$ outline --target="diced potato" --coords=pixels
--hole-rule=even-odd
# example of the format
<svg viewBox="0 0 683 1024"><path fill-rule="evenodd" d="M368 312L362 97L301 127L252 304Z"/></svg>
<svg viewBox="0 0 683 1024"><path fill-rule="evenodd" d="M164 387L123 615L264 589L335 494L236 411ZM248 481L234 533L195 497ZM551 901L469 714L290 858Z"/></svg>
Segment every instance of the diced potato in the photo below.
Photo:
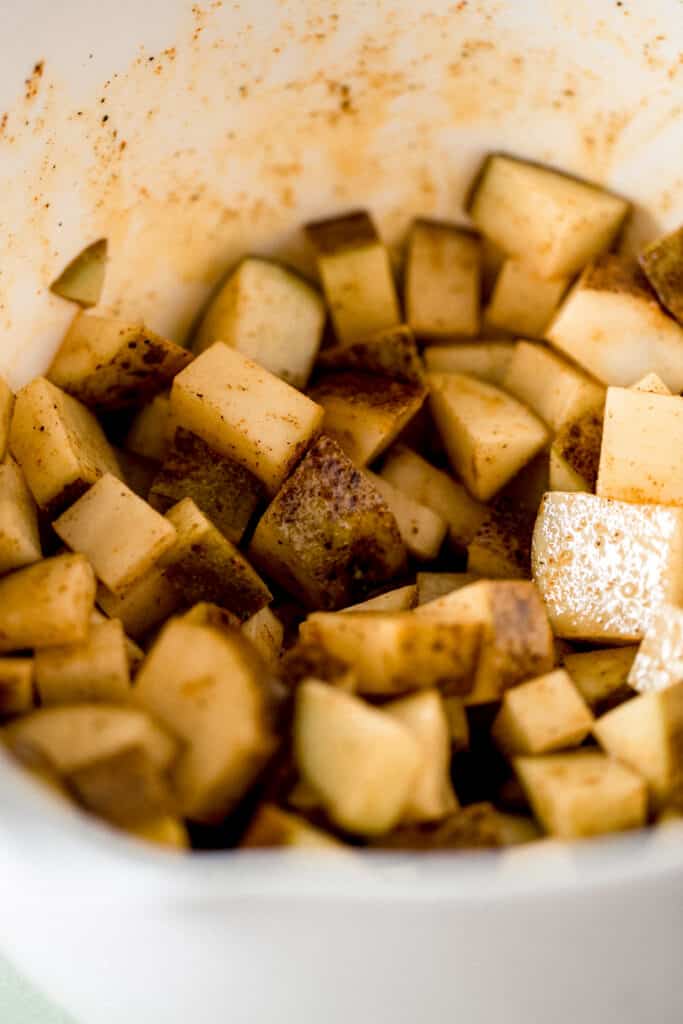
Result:
<svg viewBox="0 0 683 1024"><path fill-rule="evenodd" d="M101 624L91 625L87 639L80 643L37 650L35 657L35 684L42 706L87 702L126 702L130 692L130 676L125 635L120 621L108 620Z"/></svg>
<svg viewBox="0 0 683 1024"><path fill-rule="evenodd" d="M460 374L429 373L430 405L436 424L454 469L463 480L470 493L480 501L487 501L545 446L549 435L539 419L517 400L491 385Z"/></svg>
<svg viewBox="0 0 683 1024"><path fill-rule="evenodd" d="M472 343L459 343L447 346L434 346L425 348L423 355L427 369L434 372L466 374L496 386L501 386L514 352L515 343L511 341L489 341L479 340Z"/></svg>
<svg viewBox="0 0 683 1024"><path fill-rule="evenodd" d="M666 386L657 374L651 372L644 375L641 379L631 386L631 390L656 394L669 396L673 393Z"/></svg>
<svg viewBox="0 0 683 1024"><path fill-rule="evenodd" d="M49 288L52 292L68 300L73 301L86 308L97 305L104 285L108 245L106 237L92 243L85 248L69 263Z"/></svg>
<svg viewBox="0 0 683 1024"><path fill-rule="evenodd" d="M657 295L659 300L679 322L683 322L683 227L657 239L645 247L639 258L640 265Z"/></svg>
<svg viewBox="0 0 683 1024"><path fill-rule="evenodd" d="M200 353L218 341L238 350L276 376L297 388L304 388L310 375L321 341L325 317L325 306L319 293L297 273L273 261L249 256L240 262L230 275L208 307L193 343L194 352Z"/></svg>
<svg viewBox="0 0 683 1024"><path fill-rule="evenodd" d="M163 460L173 435L170 413L170 397L168 393L164 392L153 397L136 415L126 436L125 445L127 450L142 457L159 462Z"/></svg>
<svg viewBox="0 0 683 1024"><path fill-rule="evenodd" d="M683 506L683 470L678 453L683 444L683 400L678 396L668 396L610 386L607 393L599 469L595 493L603 497L633 502Z"/></svg>
<svg viewBox="0 0 683 1024"><path fill-rule="evenodd" d="M193 820L212 822L221 820L235 805L251 786L273 751L275 743L269 721L267 697L259 663L249 644L239 631L229 632L175 620L166 625L151 649L137 676L135 691L138 701L170 731L186 743L174 771L174 786L183 815Z"/></svg>
<svg viewBox="0 0 683 1024"><path fill-rule="evenodd" d="M304 812L309 812L315 810L320 809L321 805L317 794L308 783L299 778L287 795L287 804L297 810Z"/></svg>
<svg viewBox="0 0 683 1024"><path fill-rule="evenodd" d="M452 753L456 753L470 749L470 732L464 699L457 696L447 696L442 698L447 719Z"/></svg>
<svg viewBox="0 0 683 1024"><path fill-rule="evenodd" d="M405 565L405 550L394 518L374 487L366 480L332 438L321 436L277 495L257 525L249 552L256 564L307 605L314 608L336 609L360 599L400 573Z"/></svg>
<svg viewBox="0 0 683 1024"><path fill-rule="evenodd" d="M274 494L305 451L320 428L325 411L308 398L237 351L217 341L175 378L171 393L171 413L179 425L199 436L215 451L238 462L249 470Z"/></svg>
<svg viewBox="0 0 683 1024"><path fill-rule="evenodd" d="M421 748L421 763L409 798L402 812L401 821L406 824L442 819L457 809L458 803L450 778L450 764L451 748L449 722L440 693L435 690L427 690L383 705L383 710L410 730Z"/></svg>
<svg viewBox="0 0 683 1024"><path fill-rule="evenodd" d="M458 590L478 580L477 576L473 573L457 573L419 572L416 577L418 599L416 603L420 606L448 594Z"/></svg>
<svg viewBox="0 0 683 1024"><path fill-rule="evenodd" d="M492 726L492 737L503 752L509 755L545 754L581 744L590 732L594 721L592 714L566 671L560 668L548 674L521 684L503 694L501 707Z"/></svg>
<svg viewBox="0 0 683 1024"><path fill-rule="evenodd" d="M412 851L424 851L468 850L514 846L539 838L539 831L530 819L501 812L489 803L474 803L456 811L442 821L421 823L413 826L403 826L374 842L373 846L385 849Z"/></svg>
<svg viewBox="0 0 683 1024"><path fill-rule="evenodd" d="M388 612L408 611L415 607L417 600L417 586L413 584L394 589L360 603L346 607L343 611L364 612L373 612L377 611Z"/></svg>
<svg viewBox="0 0 683 1024"><path fill-rule="evenodd" d="M467 565L468 571L476 576L497 579L529 579L531 574L530 565L531 538L533 526L528 512L518 503L499 494L490 507L476 534L467 546L468 560Z"/></svg>
<svg viewBox="0 0 683 1024"><path fill-rule="evenodd" d="M182 621L195 625L208 626L212 628L228 630L240 629L242 625L239 618L230 611L212 602L200 601L194 605L180 617Z"/></svg>
<svg viewBox="0 0 683 1024"><path fill-rule="evenodd" d="M644 636L628 674L628 684L635 690L643 693L660 691L683 682L683 609L664 603L652 620Z"/></svg>
<svg viewBox="0 0 683 1024"><path fill-rule="evenodd" d="M399 821L412 796L418 777L423 755L420 743L409 728L385 712L372 707L352 695L314 680L307 680L297 689L294 728L294 746L296 762L302 776L318 794L327 814L334 823L350 832L368 836L379 835L392 829Z"/></svg>
<svg viewBox="0 0 683 1024"><path fill-rule="evenodd" d="M448 340L460 336L476 336L479 332L481 277L481 245L478 237L471 232L448 223L428 220L416 220L409 235L404 282L406 319L413 331L421 338Z"/></svg>
<svg viewBox="0 0 683 1024"><path fill-rule="evenodd" d="M83 555L65 554L50 558L11 573L0 579L0 652L81 642L87 638L95 593L95 578L91 567Z"/></svg>
<svg viewBox="0 0 683 1024"><path fill-rule="evenodd" d="M605 751L637 772L648 783L655 806L662 806L673 789L683 782L683 746L680 739L683 734L683 682L657 692L645 693L628 701L599 718L593 728L594 735Z"/></svg>
<svg viewBox="0 0 683 1024"><path fill-rule="evenodd" d="M34 663L33 659L21 657L0 657L0 719L27 713L32 709L34 703L33 686Z"/></svg>
<svg viewBox="0 0 683 1024"><path fill-rule="evenodd" d="M270 608L265 606L245 621L242 627L243 632L258 651L266 665L274 671L277 667L282 648L284 633L284 628L283 624Z"/></svg>
<svg viewBox="0 0 683 1024"><path fill-rule="evenodd" d="M365 471L365 475L377 490L396 520L402 539L408 552L416 559L426 561L436 558L445 538L448 528L447 522L433 510L397 488L387 480L369 471Z"/></svg>
<svg viewBox="0 0 683 1024"><path fill-rule="evenodd" d="M121 475L115 454L93 414L76 400L40 376L19 391L16 397L10 433L10 450L22 469L36 503L52 517L78 498L104 474Z"/></svg>
<svg viewBox="0 0 683 1024"><path fill-rule="evenodd" d="M190 842L187 830L184 824L180 819L170 815L165 815L137 825L128 827L126 831L135 837L172 849L187 851L190 847Z"/></svg>
<svg viewBox="0 0 683 1024"><path fill-rule="evenodd" d="M587 269L570 292L546 332L547 340L598 379L608 385L628 387L650 372L656 373L669 389L676 393L683 390L683 328L664 312L639 272L620 258L611 254Z"/></svg>
<svg viewBox="0 0 683 1024"><path fill-rule="evenodd" d="M603 414L590 410L575 420L567 422L554 439L550 449L549 472L549 489L553 491L594 491L597 480L603 429Z"/></svg>
<svg viewBox="0 0 683 1024"><path fill-rule="evenodd" d="M652 505L635 505L582 493L553 492L546 495L539 511L532 546L532 568L535 581L544 600L555 634L560 637L605 643L633 642L641 639L658 609L667 601L677 604L683 601L683 512L678 509Z"/></svg>
<svg viewBox="0 0 683 1024"><path fill-rule="evenodd" d="M318 269L338 340L344 344L361 340L373 332L393 327L400 322L400 310L388 254L369 215L361 210L340 217L307 224L306 233L315 250Z"/></svg>
<svg viewBox="0 0 683 1024"><path fill-rule="evenodd" d="M36 507L21 470L11 456L7 455L0 465L0 574L34 563L42 557Z"/></svg>
<svg viewBox="0 0 683 1024"><path fill-rule="evenodd" d="M430 508L448 523L450 537L455 544L466 546L474 536L486 516L486 509L468 494L465 488L446 473L433 466L418 454L403 446L396 446L387 457L381 472L382 478L416 501Z"/></svg>
<svg viewBox="0 0 683 1024"><path fill-rule="evenodd" d="M311 850L339 850L344 848L342 843L297 815L270 804L263 804L257 810L240 844L242 848L296 847Z"/></svg>
<svg viewBox="0 0 683 1024"><path fill-rule="evenodd" d="M605 390L603 386L549 348L521 340L517 345L502 386L510 393L531 408L555 434L565 423L576 419L586 412L602 409L605 399Z"/></svg>
<svg viewBox="0 0 683 1024"><path fill-rule="evenodd" d="M542 278L520 259L506 259L497 277L491 298L485 312L485 324L522 337L541 338L569 283L569 277Z"/></svg>
<svg viewBox="0 0 683 1024"><path fill-rule="evenodd" d="M563 658L563 664L585 701L596 714L601 714L634 695L633 690L628 683L629 674L638 650L636 646L631 645L567 654Z"/></svg>
<svg viewBox="0 0 683 1024"><path fill-rule="evenodd" d="M161 564L169 581L176 587L184 602L191 604L202 600L216 603L234 613L241 621L249 618L272 600L272 595L264 582L237 548L221 534L190 498L185 498L167 512L166 520L173 528L177 539L168 556Z"/></svg>
<svg viewBox="0 0 683 1024"><path fill-rule="evenodd" d="M562 838L577 838L640 827L645 824L647 809L647 789L644 781L629 768L595 751L574 751L569 753L553 754L535 757L517 757L514 762L515 769L539 822L549 834Z"/></svg>
<svg viewBox="0 0 683 1024"><path fill-rule="evenodd" d="M388 378L350 372L325 375L310 392L312 398L324 409L324 427L326 434L335 439L356 465L364 466L371 462L389 446L421 407L427 394L424 386Z"/></svg>
<svg viewBox="0 0 683 1024"><path fill-rule="evenodd" d="M475 225L508 255L522 261L543 278L573 275L590 260L609 248L628 213L629 205L626 201L599 188L549 168L497 154L488 158L474 185L468 212Z"/></svg>
<svg viewBox="0 0 683 1024"><path fill-rule="evenodd" d="M89 811L120 827L127 828L157 819L172 811L174 802L171 792L167 771L151 758L149 752L142 747L129 747L84 765L68 775L69 786L81 804Z"/></svg>
<svg viewBox="0 0 683 1024"><path fill-rule="evenodd" d="M107 473L91 489L55 521L53 527L58 536L73 550L86 555L98 577L112 593L121 593L142 577L175 542L176 532L172 524L115 477Z"/></svg>
<svg viewBox="0 0 683 1024"><path fill-rule="evenodd" d="M0 373L0 462L5 458L8 447L10 432L10 427L14 405L14 395L4 377Z"/></svg>
<svg viewBox="0 0 683 1024"><path fill-rule="evenodd" d="M532 583L520 581L494 581L482 580L417 608L413 614L419 618L428 618L455 629L477 628L481 629L481 644L478 654L473 686L465 699L468 704L478 704L498 700L506 690L524 680L550 672L554 663L553 639L545 609L538 592Z"/></svg>
<svg viewBox="0 0 683 1024"><path fill-rule="evenodd" d="M300 628L300 640L303 645L316 649L353 671L357 692L368 695L392 695L437 686L447 693L462 694L470 690L477 664L481 629L478 622L446 622L418 616L413 612L354 612L332 613L318 612L310 615Z"/></svg>
<svg viewBox="0 0 683 1024"><path fill-rule="evenodd" d="M319 369L334 371L354 371L394 378L410 383L423 383L424 371L413 333L405 324L378 332L363 340L349 344L332 346L321 351L316 364Z"/></svg>
<svg viewBox="0 0 683 1024"><path fill-rule="evenodd" d="M121 594L114 594L102 585L97 588L97 603L110 618L120 619L127 634L137 640L159 625L183 604L183 597L171 582L162 566L155 565L129 588Z"/></svg>

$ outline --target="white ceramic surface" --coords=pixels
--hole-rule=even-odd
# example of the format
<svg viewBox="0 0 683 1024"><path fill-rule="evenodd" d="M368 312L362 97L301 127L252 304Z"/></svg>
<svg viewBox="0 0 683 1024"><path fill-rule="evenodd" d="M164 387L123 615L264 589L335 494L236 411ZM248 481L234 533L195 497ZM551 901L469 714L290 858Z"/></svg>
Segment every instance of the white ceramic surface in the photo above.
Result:
<svg viewBox="0 0 683 1024"><path fill-rule="evenodd" d="M120 0L110 6L75 0L4 0L0 94L0 366L17 386L44 367L71 313L45 286L82 244L106 233L112 254L104 304L182 339L199 306L231 261L247 250L278 251L305 267L309 259L297 227L302 219L360 204L371 206L392 245L416 213L458 217L466 185L483 153L495 147L553 163L604 182L641 203L629 242L683 220L683 5L677 0L450 0L248 0L191 5L185 0ZM0 775L0 948L84 1024L158 1024L411 1022L602 1024L681 1024L680 946L683 935L683 837L680 828L567 848L555 843L495 856L310 862L279 855L170 857L123 840L54 801L2 759Z"/></svg>

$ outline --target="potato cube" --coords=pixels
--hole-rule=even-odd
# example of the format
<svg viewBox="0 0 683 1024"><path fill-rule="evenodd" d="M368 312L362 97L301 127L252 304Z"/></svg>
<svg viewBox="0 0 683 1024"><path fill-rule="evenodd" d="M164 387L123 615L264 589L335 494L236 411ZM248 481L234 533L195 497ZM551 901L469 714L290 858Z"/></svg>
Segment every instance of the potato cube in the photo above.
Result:
<svg viewBox="0 0 683 1024"><path fill-rule="evenodd" d="M416 220L410 232L406 259L404 289L407 321L418 337L447 340L460 336L475 336L479 333L481 277L481 245L478 237L471 232L448 223L428 220Z"/></svg>
<svg viewBox="0 0 683 1024"><path fill-rule="evenodd" d="M43 378L36 378L17 393L10 433L10 450L22 469L28 485L38 505L51 516L56 515L79 497L104 474L120 475L117 458L93 414L76 400Z"/></svg>
<svg viewBox="0 0 683 1024"><path fill-rule="evenodd" d="M683 512L678 509L652 505L635 505L582 493L553 492L546 495L539 511L532 546L532 564L533 576L545 603L555 634L559 637L604 643L633 642L641 639L658 609L667 601L676 604L683 600Z"/></svg>
<svg viewBox="0 0 683 1024"><path fill-rule="evenodd" d="M33 565L15 571L0 579L0 652L81 642L87 638L95 593L95 580L92 568L82 555L64 554L38 562Z"/></svg>
<svg viewBox="0 0 683 1024"><path fill-rule="evenodd" d="M183 815L193 820L210 822L221 820L245 794L273 752L275 743L269 720L267 697L260 664L247 640L236 630L229 632L175 620L166 625L151 649L137 676L135 691L138 701L171 732L186 743L174 771L174 786Z"/></svg>
<svg viewBox="0 0 683 1024"><path fill-rule="evenodd" d="M249 470L274 494L305 451L320 428L324 413L320 406L234 349L218 342L202 353L175 378L171 393L171 413L179 425L199 436L215 451L238 462Z"/></svg>
<svg viewBox="0 0 683 1024"><path fill-rule="evenodd" d="M424 371L413 333L408 326L401 325L375 333L364 340L345 345L337 345L324 349L320 354L316 364L318 369L337 371L354 371L394 378L410 383L423 383Z"/></svg>
<svg viewBox="0 0 683 1024"><path fill-rule="evenodd" d="M333 440L323 435L311 449L277 495L259 522L253 537L250 554L259 566L309 607L331 609L342 607L360 599L400 573L405 565L405 550L394 518L374 487L367 481Z"/></svg>
<svg viewBox="0 0 683 1024"><path fill-rule="evenodd" d="M111 410L141 405L153 395L167 387L175 375L191 361L192 355L186 350L137 324L128 324L111 318L80 313L73 320L49 369L47 376L50 381L95 410Z"/></svg>
<svg viewBox="0 0 683 1024"><path fill-rule="evenodd" d="M496 386L501 386L514 352L515 344L511 341L490 341L478 340L472 343L461 343L445 346L434 346L425 348L423 355L427 369L434 372L465 374Z"/></svg>
<svg viewBox="0 0 683 1024"><path fill-rule="evenodd" d="M363 602L346 607L343 611L366 612L382 611L387 612L412 610L417 602L417 590L416 585L413 584L394 589Z"/></svg>
<svg viewBox="0 0 683 1024"><path fill-rule="evenodd" d="M421 606L445 595L461 589L479 579L474 573L419 572L416 577L417 587L417 604Z"/></svg>
<svg viewBox="0 0 683 1024"><path fill-rule="evenodd" d="M180 819L170 815L164 815L142 823L127 827L126 831L137 838L175 850L190 850L190 839L185 825Z"/></svg>
<svg viewBox="0 0 683 1024"><path fill-rule="evenodd" d="M240 844L242 848L296 847L311 850L322 850L343 849L343 844L328 834L297 815L270 804L263 804L257 810Z"/></svg>
<svg viewBox="0 0 683 1024"><path fill-rule="evenodd" d="M683 682L683 609L664 603L652 620L644 636L628 674L628 683L633 689L642 693L659 691Z"/></svg>
<svg viewBox="0 0 683 1024"><path fill-rule="evenodd" d="M517 502L499 494L492 503L478 530L467 546L468 560L467 565L468 571L478 577L486 577L494 579L529 579L531 574L530 565L530 553L533 522L527 511Z"/></svg>
<svg viewBox="0 0 683 1024"><path fill-rule="evenodd" d="M497 277L491 298L485 312L485 324L519 336L530 338L542 338L554 312L569 284L569 277L542 278L519 259L506 259Z"/></svg>
<svg viewBox="0 0 683 1024"><path fill-rule="evenodd" d="M487 159L474 185L468 211L475 225L509 256L518 258L543 278L573 275L590 260L610 247L628 212L629 206L626 201L599 188L549 168L497 154Z"/></svg>
<svg viewBox="0 0 683 1024"><path fill-rule="evenodd" d="M683 227L678 229L652 242L644 248L639 257L640 265L661 303L679 322L683 322Z"/></svg>
<svg viewBox="0 0 683 1024"><path fill-rule="evenodd" d="M413 794L423 758L423 751L412 730L385 712L370 706L354 696L314 680L307 680L297 689L294 728L294 747L296 762L301 775L316 791L327 814L334 823L349 832L368 836L379 835L392 829L399 821Z"/></svg>
<svg viewBox="0 0 683 1024"><path fill-rule="evenodd" d="M10 427L14 405L14 395L4 377L0 373L0 463L4 460L7 452L10 432Z"/></svg>
<svg viewBox="0 0 683 1024"><path fill-rule="evenodd" d="M456 753L470 749L470 732L465 703L462 697L454 696L446 696L442 698L446 715L452 752Z"/></svg>
<svg viewBox="0 0 683 1024"><path fill-rule="evenodd" d="M89 811L122 828L133 827L159 818L173 810L174 803L167 772L152 759L143 747L131 747L116 752L109 756L84 765L68 775L69 787L83 806Z"/></svg>
<svg viewBox="0 0 683 1024"><path fill-rule="evenodd" d="M628 679L638 648L632 645L564 654L563 664L581 695L594 713L602 714L632 696L634 691L628 683Z"/></svg>
<svg viewBox="0 0 683 1024"><path fill-rule="evenodd" d="M34 704L33 685L34 664L33 659L21 657L0 657L0 719L27 713L32 709Z"/></svg>
<svg viewBox="0 0 683 1024"><path fill-rule="evenodd" d="M426 561L436 558L445 538L448 528L447 522L433 510L397 488L385 479L369 471L365 471L366 477L376 489L394 517L407 551L416 559Z"/></svg>
<svg viewBox="0 0 683 1024"><path fill-rule="evenodd" d="M42 706L87 702L125 702L130 694L130 676L125 635L120 621L109 620L100 624L91 625L87 639L77 644L50 647L37 651L35 657L35 684Z"/></svg>
<svg viewBox="0 0 683 1024"><path fill-rule="evenodd" d="M82 250L65 268L58 277L50 286L50 290L61 297L77 303L83 307L95 306L99 302L105 279L108 245L106 237L92 243Z"/></svg>
<svg viewBox="0 0 683 1024"><path fill-rule="evenodd" d="M371 462L389 446L421 407L426 396L426 389L421 385L384 377L348 372L324 376L310 392L311 396L324 410L324 431L335 440L357 466L364 466Z"/></svg>
<svg viewBox="0 0 683 1024"><path fill-rule="evenodd" d="M602 409L605 399L605 390L603 386L549 348L521 340L517 345L502 386L508 392L531 408L555 434L566 423L589 411Z"/></svg>
<svg viewBox="0 0 683 1024"><path fill-rule="evenodd" d="M120 593L141 578L175 542L176 532L172 524L112 475L107 474L91 487L89 491L55 521L53 527L58 536L73 550L85 555L92 565L98 578L114 593Z"/></svg>
<svg viewBox="0 0 683 1024"><path fill-rule="evenodd" d="M158 626L183 604L183 597L169 579L163 566L155 565L122 594L114 594L101 584L98 588L96 598L98 604L109 617L121 620L126 633L135 639L139 639Z"/></svg>
<svg viewBox="0 0 683 1024"><path fill-rule="evenodd" d="M240 619L230 611L210 602L202 601L195 604L187 611L182 614L181 620L187 623L231 631L242 627Z"/></svg>
<svg viewBox="0 0 683 1024"><path fill-rule="evenodd" d="M155 396L139 410L132 422L125 441L126 450L145 458L159 462L163 460L174 433L170 413L170 395L165 392Z"/></svg>
<svg viewBox="0 0 683 1024"><path fill-rule="evenodd" d="M244 622L242 630L259 653L263 661L271 670L275 671L278 665L284 637L284 625L268 606L265 606Z"/></svg>
<svg viewBox="0 0 683 1024"><path fill-rule="evenodd" d="M650 372L655 372L669 389L677 393L683 390L683 328L664 312L639 272L618 256L609 255L588 268L568 295L546 332L547 339L556 347L606 385L628 387Z"/></svg>
<svg viewBox="0 0 683 1024"><path fill-rule="evenodd" d="M470 493L480 501L487 501L544 447L548 439L546 428L536 416L515 399L491 385L460 374L429 373L430 405L437 427L454 469L463 480Z"/></svg>
<svg viewBox="0 0 683 1024"><path fill-rule="evenodd" d="M631 386L631 390L669 396L673 393L666 386L657 374L651 372L644 375L641 379Z"/></svg>
<svg viewBox="0 0 683 1024"><path fill-rule="evenodd" d="M209 305L193 343L194 352L200 353L218 341L236 349L271 373L297 388L304 388L308 380L320 345L325 317L325 306L319 293L299 275L276 262L249 256L240 262Z"/></svg>
<svg viewBox="0 0 683 1024"><path fill-rule="evenodd" d="M645 824L647 809L647 792L645 782L632 770L600 753L591 751L574 751L570 753L553 754L535 757L519 757L514 760L515 769L533 809L535 815L547 833L562 838L577 838L641 827Z"/></svg>
<svg viewBox="0 0 683 1024"><path fill-rule="evenodd" d="M589 733L593 724L593 717L567 672L561 668L548 674L521 684L509 690L503 695L501 707L492 726L492 737L503 752L509 755L544 754L579 745Z"/></svg>
<svg viewBox="0 0 683 1024"><path fill-rule="evenodd" d="M567 422L557 434L550 448L549 473L549 490L554 491L594 491L597 480L603 429L603 416L601 412L589 411L578 418Z"/></svg>
<svg viewBox="0 0 683 1024"><path fill-rule="evenodd" d="M0 574L34 563L41 558L41 546L39 534L36 507L21 470L11 456L7 455L0 465Z"/></svg>
<svg viewBox="0 0 683 1024"><path fill-rule="evenodd" d="M372 844L374 848L409 851L424 851L469 850L514 846L539 838L538 830L530 819L515 815L506 814L498 810L491 803L481 802L457 810L446 818L437 822L425 822L410 826L401 826Z"/></svg>
<svg viewBox="0 0 683 1024"><path fill-rule="evenodd" d="M307 224L306 233L315 250L318 269L338 340L344 344L355 342L374 332L395 326L400 322L400 310L388 254L369 215L362 211L355 211L344 216Z"/></svg>

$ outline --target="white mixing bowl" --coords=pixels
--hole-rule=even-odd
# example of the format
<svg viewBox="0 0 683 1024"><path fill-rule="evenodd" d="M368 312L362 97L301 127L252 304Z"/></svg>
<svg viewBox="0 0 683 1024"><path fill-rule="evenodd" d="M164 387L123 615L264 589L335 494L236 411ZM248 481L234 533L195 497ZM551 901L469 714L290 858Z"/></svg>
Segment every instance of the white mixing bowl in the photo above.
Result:
<svg viewBox="0 0 683 1024"><path fill-rule="evenodd" d="M0 367L17 387L45 367L71 313L45 286L84 243L106 234L111 254L104 306L182 339L203 299L231 261L245 251L277 251L305 266L308 259L298 228L300 221L360 204L371 208L392 245L416 213L458 218L467 183L484 151L500 149L548 162L605 183L642 204L630 230L632 242L683 220L682 121L683 7L678 0L374 0L209 0L192 8L188 0L119 0L111 6L81 0L5 0L0 71ZM643 1024L679 1024L683 1017L680 963L683 928L683 837L679 828L569 847L551 843L498 855L308 861L280 854L172 857L122 839L57 802L2 759L0 770L0 945L22 969L84 1024L281 1024L407 1024L456 1021L466 1024Z"/></svg>

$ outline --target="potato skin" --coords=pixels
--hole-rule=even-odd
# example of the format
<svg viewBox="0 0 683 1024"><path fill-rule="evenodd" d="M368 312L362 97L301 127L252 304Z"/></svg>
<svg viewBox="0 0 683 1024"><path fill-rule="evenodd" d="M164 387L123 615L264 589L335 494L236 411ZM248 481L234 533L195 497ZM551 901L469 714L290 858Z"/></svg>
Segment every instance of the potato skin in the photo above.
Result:
<svg viewBox="0 0 683 1024"><path fill-rule="evenodd" d="M683 229L679 229L647 246L640 255L640 264L661 303L666 307L679 322L683 324Z"/></svg>

